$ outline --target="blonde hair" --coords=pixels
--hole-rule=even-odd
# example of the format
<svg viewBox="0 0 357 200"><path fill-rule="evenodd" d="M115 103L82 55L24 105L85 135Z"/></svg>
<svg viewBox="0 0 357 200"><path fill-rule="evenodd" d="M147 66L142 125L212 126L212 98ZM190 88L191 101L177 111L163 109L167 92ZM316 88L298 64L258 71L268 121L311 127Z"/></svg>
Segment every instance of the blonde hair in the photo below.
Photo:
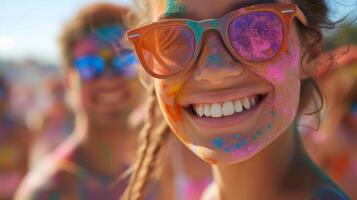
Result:
<svg viewBox="0 0 357 200"><path fill-rule="evenodd" d="M139 136L139 142L141 145L137 153L138 157L132 167L132 172L129 183L125 192L121 199L132 200L143 199L144 193L144 189L148 182L149 177L153 174L156 159L164 142L167 140L169 133L169 129L168 125L165 120L159 117L157 112L158 104L156 98L154 85L149 89L148 106L148 110L147 121Z"/></svg>

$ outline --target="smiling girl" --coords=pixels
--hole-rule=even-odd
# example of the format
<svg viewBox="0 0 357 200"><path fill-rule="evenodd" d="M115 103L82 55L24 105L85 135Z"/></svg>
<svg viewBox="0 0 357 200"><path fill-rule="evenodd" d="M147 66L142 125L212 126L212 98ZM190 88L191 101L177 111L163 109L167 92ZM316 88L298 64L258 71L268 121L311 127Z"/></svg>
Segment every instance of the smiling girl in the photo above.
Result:
<svg viewBox="0 0 357 200"><path fill-rule="evenodd" d="M134 45L137 54L144 69L151 78L146 78L145 84L151 95L149 113L153 113L157 104L161 109L162 113L173 132L189 149L212 166L214 181L207 189L203 199L235 200L240 199L249 200L260 199L349 199L308 157L297 134L296 121L298 116L310 102L321 102L320 93L310 76L314 70L314 64L319 56L322 36L320 28L333 26L327 18L327 9L324 1L318 0L314 1L230 0L143 0L139 2L145 10L141 11L151 22L128 32L128 37ZM160 130L155 127L155 118L151 118L143 132L140 151L124 199L142 199L144 187L153 168L156 156L165 138L165 123Z"/></svg>

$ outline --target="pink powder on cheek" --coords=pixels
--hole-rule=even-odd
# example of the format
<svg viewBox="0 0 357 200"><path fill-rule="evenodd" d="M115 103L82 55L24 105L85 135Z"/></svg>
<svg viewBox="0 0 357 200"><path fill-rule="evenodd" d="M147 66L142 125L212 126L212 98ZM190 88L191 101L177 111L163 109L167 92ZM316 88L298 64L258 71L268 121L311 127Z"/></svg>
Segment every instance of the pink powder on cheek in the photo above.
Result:
<svg viewBox="0 0 357 200"><path fill-rule="evenodd" d="M285 78L285 72L284 72L280 69L278 69L280 68L275 66L273 67L274 66L267 68L266 75L270 81L276 84L280 84L284 82Z"/></svg>
<svg viewBox="0 0 357 200"><path fill-rule="evenodd" d="M294 48L293 52L292 50L291 59L291 65L294 67L299 67L299 61L300 53L300 49L296 48Z"/></svg>

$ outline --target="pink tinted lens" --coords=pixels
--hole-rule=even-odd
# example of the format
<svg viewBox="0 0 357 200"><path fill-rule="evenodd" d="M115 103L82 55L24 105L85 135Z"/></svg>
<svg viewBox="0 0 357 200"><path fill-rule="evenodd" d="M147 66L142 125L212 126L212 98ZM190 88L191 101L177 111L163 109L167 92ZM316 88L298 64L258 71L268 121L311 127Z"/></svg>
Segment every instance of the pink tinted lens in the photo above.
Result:
<svg viewBox="0 0 357 200"><path fill-rule="evenodd" d="M147 65L152 72L158 75L168 75L180 72L181 71L190 64L194 53L195 42L193 33L189 28L183 25L170 25L156 28L149 31L144 35L142 43L143 56Z"/></svg>
<svg viewBox="0 0 357 200"><path fill-rule="evenodd" d="M228 32L230 39L232 45L237 54L238 54L243 58L249 61L256 62L264 61L269 59L273 57L278 53L282 46L283 37L283 25L280 19L277 15L272 12L266 11L256 11L239 16L230 23Z"/></svg>

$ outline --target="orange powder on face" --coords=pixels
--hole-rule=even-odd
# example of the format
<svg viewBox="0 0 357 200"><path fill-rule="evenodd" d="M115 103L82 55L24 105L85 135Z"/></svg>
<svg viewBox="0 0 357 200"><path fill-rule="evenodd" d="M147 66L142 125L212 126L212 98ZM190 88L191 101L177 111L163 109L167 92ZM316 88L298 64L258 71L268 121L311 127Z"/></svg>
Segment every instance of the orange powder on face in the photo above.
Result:
<svg viewBox="0 0 357 200"><path fill-rule="evenodd" d="M203 157L204 160L210 164L214 165L218 163L218 161L214 159L207 157Z"/></svg>
<svg viewBox="0 0 357 200"><path fill-rule="evenodd" d="M178 136L181 140L182 142L188 144L186 143L190 143L190 140L186 134L178 134Z"/></svg>
<svg viewBox="0 0 357 200"><path fill-rule="evenodd" d="M173 86L175 87L170 88L167 93L166 95L169 97L175 97L180 89L182 87L178 86Z"/></svg>
<svg viewBox="0 0 357 200"><path fill-rule="evenodd" d="M182 113L180 109L179 105L172 106L165 104L165 109L167 113L170 118L174 123L182 120Z"/></svg>

